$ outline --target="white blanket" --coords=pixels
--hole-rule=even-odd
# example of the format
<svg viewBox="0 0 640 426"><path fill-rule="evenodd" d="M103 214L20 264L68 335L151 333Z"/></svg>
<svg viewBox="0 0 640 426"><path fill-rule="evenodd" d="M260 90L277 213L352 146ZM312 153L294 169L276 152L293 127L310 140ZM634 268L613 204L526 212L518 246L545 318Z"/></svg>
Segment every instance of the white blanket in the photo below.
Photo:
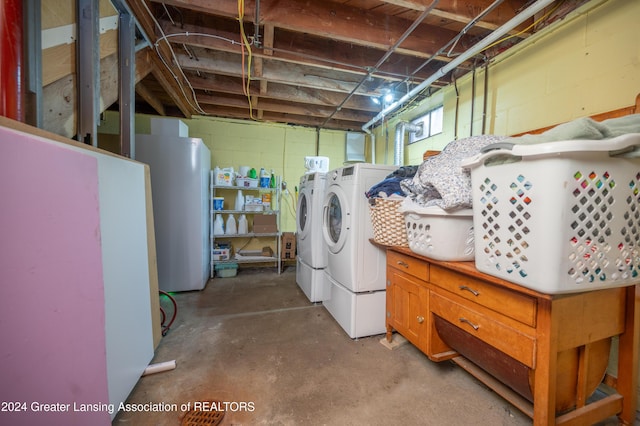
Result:
<svg viewBox="0 0 640 426"><path fill-rule="evenodd" d="M453 141L447 144L440 154L428 158L420 165L416 174L412 179L404 179L400 184L403 191L412 200L418 204L426 207L435 205L445 210L452 210L460 208L470 208L472 203L472 196L470 172L460 166L461 161L480 152L481 148L490 144L504 141L507 137L490 135L480 135Z"/></svg>
<svg viewBox="0 0 640 426"><path fill-rule="evenodd" d="M582 139L587 140L594 140L607 139L631 133L640 133L640 114L634 114L622 117L610 119L598 122L590 118L580 118L557 126L540 134L526 134L522 136L510 138L509 142L520 144L531 144L547 142Z"/></svg>

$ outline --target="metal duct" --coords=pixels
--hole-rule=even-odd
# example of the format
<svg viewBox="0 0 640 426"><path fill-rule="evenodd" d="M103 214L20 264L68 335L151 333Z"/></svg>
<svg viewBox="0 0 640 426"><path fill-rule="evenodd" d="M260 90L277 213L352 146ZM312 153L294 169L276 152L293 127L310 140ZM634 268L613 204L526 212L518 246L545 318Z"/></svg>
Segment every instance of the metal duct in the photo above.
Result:
<svg viewBox="0 0 640 426"><path fill-rule="evenodd" d="M405 131L413 133L417 132L421 130L421 126L412 124L404 121L401 121L396 125L395 130L395 140L394 161L394 165L398 166L402 166L404 162L404 139Z"/></svg>
<svg viewBox="0 0 640 426"><path fill-rule="evenodd" d="M483 50L491 44L520 24L551 4L555 0L539 0L495 30L489 35L449 63L438 70L430 77L410 91L400 99L381 111L378 115L362 126L363 131L369 133L369 129L373 124L401 106L405 102L414 97L438 79L454 69L459 65Z"/></svg>

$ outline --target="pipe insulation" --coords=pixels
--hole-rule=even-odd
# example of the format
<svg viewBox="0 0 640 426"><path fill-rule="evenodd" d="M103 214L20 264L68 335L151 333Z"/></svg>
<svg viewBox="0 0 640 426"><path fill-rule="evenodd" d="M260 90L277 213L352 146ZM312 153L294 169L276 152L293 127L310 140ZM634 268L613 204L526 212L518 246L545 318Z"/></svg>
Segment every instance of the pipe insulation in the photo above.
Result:
<svg viewBox="0 0 640 426"><path fill-rule="evenodd" d="M143 372L142 376L146 376L152 374L172 370L176 368L176 360L171 360L173 361L168 361L149 365Z"/></svg>
<svg viewBox="0 0 640 426"><path fill-rule="evenodd" d="M395 166L402 166L404 162L404 152L405 132L415 133L421 130L421 126L412 124L404 121L401 121L396 125L395 130L395 140L394 163Z"/></svg>
<svg viewBox="0 0 640 426"><path fill-rule="evenodd" d="M455 59L442 67L419 85L414 88L397 101L393 103L383 110L371 120L363 125L362 129L369 134L369 128L375 123L404 104L407 101L419 94L420 92L467 60L483 50L513 29L555 1L553 0L539 0L498 28L486 37L472 47L461 54Z"/></svg>

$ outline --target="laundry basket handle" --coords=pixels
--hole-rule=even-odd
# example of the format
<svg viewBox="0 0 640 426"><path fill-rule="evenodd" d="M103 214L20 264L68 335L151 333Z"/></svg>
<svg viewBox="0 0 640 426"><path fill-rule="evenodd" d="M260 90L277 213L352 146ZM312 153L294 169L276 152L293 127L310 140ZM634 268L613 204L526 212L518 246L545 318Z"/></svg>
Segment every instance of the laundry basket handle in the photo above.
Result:
<svg viewBox="0 0 640 426"><path fill-rule="evenodd" d="M640 158L640 133L629 133L611 139L591 140L571 140L547 142L532 144L515 144L507 142L503 142L489 145L482 149L480 153L465 159L461 163L461 167L470 169L477 167L492 159L491 163L498 164L513 159L517 160L525 157L534 158L555 157L565 154L585 152L606 152L612 157Z"/></svg>
<svg viewBox="0 0 640 426"><path fill-rule="evenodd" d="M485 146L481 148L480 153L484 153L496 150L503 149L511 150L515 144L511 142L496 142L498 143L493 143Z"/></svg>

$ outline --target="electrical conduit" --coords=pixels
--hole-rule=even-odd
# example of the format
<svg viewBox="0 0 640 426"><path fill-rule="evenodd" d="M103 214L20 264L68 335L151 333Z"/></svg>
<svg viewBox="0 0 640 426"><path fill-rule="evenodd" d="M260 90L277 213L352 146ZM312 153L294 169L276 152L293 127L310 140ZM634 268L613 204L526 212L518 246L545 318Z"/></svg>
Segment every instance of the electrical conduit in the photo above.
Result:
<svg viewBox="0 0 640 426"><path fill-rule="evenodd" d="M510 31L555 1L553 0L539 0L498 28L471 48L464 52L454 60L442 67L430 77L414 88L400 99L384 109L371 120L362 126L363 131L370 133L369 129L373 124L401 106L407 101L414 97L437 80L453 70L462 63L480 52Z"/></svg>

